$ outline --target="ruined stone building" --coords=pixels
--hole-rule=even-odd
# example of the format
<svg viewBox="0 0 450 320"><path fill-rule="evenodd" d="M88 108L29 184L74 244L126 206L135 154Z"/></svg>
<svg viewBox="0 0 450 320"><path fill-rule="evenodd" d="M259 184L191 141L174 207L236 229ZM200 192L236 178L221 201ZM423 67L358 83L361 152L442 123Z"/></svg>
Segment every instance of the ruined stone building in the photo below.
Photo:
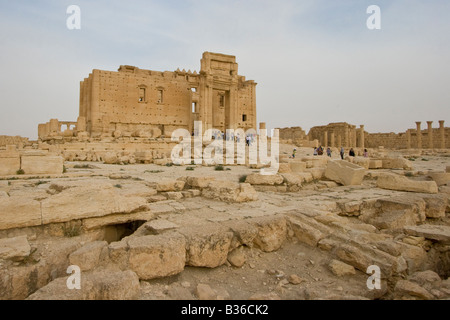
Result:
<svg viewBox="0 0 450 320"><path fill-rule="evenodd" d="M376 148L381 146L391 149L445 149L450 148L450 129L444 126L444 120L439 120L439 128L433 128L432 121L427 121L427 129L422 131L421 122L416 122L416 128L407 130L401 133L369 133L365 131L364 125L356 126L345 122L333 123L326 125L312 127L307 135L301 127L280 128L280 139L284 140L288 140L300 146L309 146L308 142L315 142L315 144L327 147L364 148Z"/></svg>
<svg viewBox="0 0 450 320"><path fill-rule="evenodd" d="M200 72L183 71L165 72L145 70L133 66L123 65L116 71L106 71L94 69L80 84L79 116L76 122L63 122L53 119L45 124L40 124L38 130L40 139L50 136L72 136L85 135L95 138L131 136L157 138L163 135L168 138L175 129L182 128L193 131L194 121L202 121L203 130L213 128L221 130L242 128L244 131L252 128L256 130L256 83L252 80L246 80L244 76L238 75L238 67L235 56L216 53L204 52L201 61Z"/></svg>

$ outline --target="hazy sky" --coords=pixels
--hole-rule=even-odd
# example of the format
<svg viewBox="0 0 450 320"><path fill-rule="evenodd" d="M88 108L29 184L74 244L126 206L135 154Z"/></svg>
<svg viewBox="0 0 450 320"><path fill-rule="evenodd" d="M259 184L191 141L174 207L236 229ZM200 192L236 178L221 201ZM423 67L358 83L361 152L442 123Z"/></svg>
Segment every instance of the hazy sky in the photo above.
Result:
<svg viewBox="0 0 450 320"><path fill-rule="evenodd" d="M358 125L365 124L368 132L401 132L415 127L415 121L434 121L433 127L438 127L438 120L445 120L450 127L450 0L380 0L228 1L201 0L185 1L112 0L104 1L20 1L0 0L0 135L20 135L36 139L37 125L53 118L68 121L77 121L79 99L79 84L93 69L116 70L124 64L160 71L182 69L199 71L202 52L207 51L236 55L240 74L257 82L257 120L266 122L268 127L300 126L307 131L313 126L343 121ZM70 30L66 27L67 7L74 4L81 8L81 30ZM381 30L369 30L366 25L368 5L378 5L381 9Z"/></svg>

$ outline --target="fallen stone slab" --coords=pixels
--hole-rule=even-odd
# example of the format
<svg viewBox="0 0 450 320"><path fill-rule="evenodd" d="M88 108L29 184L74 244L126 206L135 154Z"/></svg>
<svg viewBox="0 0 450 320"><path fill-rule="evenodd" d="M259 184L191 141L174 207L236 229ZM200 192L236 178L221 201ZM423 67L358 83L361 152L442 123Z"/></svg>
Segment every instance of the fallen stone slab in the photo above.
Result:
<svg viewBox="0 0 450 320"><path fill-rule="evenodd" d="M226 202L241 202L254 201L258 199L258 195L255 189L248 183L239 183L231 181L221 181L213 181L208 184L208 187L202 190L202 194L205 198L216 199ZM283 178L280 176L282 180Z"/></svg>
<svg viewBox="0 0 450 320"><path fill-rule="evenodd" d="M410 170L412 169L412 165L410 161L406 159L402 158L385 158L383 159L382 160L382 168L385 169L399 169Z"/></svg>
<svg viewBox="0 0 450 320"><path fill-rule="evenodd" d="M383 162L382 160L372 159L369 162L369 169L379 169L383 167Z"/></svg>
<svg viewBox="0 0 450 320"><path fill-rule="evenodd" d="M160 234L164 232L169 230L173 230L179 227L178 225L174 223L164 219L156 219L148 222L144 224L144 226L150 233L155 234Z"/></svg>
<svg viewBox="0 0 450 320"><path fill-rule="evenodd" d="M332 260L329 265L329 267L333 274L334 274L339 277L345 276L348 275L354 275L356 272L354 267L338 260Z"/></svg>
<svg viewBox="0 0 450 320"><path fill-rule="evenodd" d="M362 167L344 160L335 160L333 161L329 161L324 175L327 179L331 180L346 186L349 185L361 185L362 181L363 181L366 170Z"/></svg>
<svg viewBox="0 0 450 320"><path fill-rule="evenodd" d="M394 294L397 298L401 298L405 296L412 296L417 298L426 300L430 300L434 299L434 296L425 289L423 288L419 285L410 281L406 280L399 280L396 284L394 290Z"/></svg>
<svg viewBox="0 0 450 320"><path fill-rule="evenodd" d="M435 181L417 181L409 179L406 177L398 175L388 173L384 173L379 175L377 181L377 187L379 188L391 190L404 191L422 193L438 193L438 187Z"/></svg>
<svg viewBox="0 0 450 320"><path fill-rule="evenodd" d="M82 273L80 279L81 281L80 285L81 289L76 289L70 290L67 288L68 277L59 278L51 282L28 297L27 300L131 300L138 299L140 292L140 285L138 276L133 272L129 270L125 271L113 271L107 270L101 271L99 271Z"/></svg>
<svg viewBox="0 0 450 320"><path fill-rule="evenodd" d="M81 271L86 271L91 270L98 266L101 261L105 259L108 255L108 243L105 241L95 241L85 245L79 249L69 255L69 260L71 265L75 265L79 266Z"/></svg>
<svg viewBox="0 0 450 320"><path fill-rule="evenodd" d="M421 225L417 226L413 226L403 227L406 234L415 236L424 237L433 240L446 243L450 243L450 226L436 225Z"/></svg>
<svg viewBox="0 0 450 320"><path fill-rule="evenodd" d="M183 190L185 183L184 181L180 180L165 180L157 183L156 190L159 192L170 192L179 191Z"/></svg>
<svg viewBox="0 0 450 320"><path fill-rule="evenodd" d="M7 259L15 261L19 261L30 255L31 248L28 242L27 236L22 236L14 237L12 238L0 239L0 259Z"/></svg>
<svg viewBox="0 0 450 320"><path fill-rule="evenodd" d="M282 176L277 174L275 175L266 175L254 173L248 175L245 182L254 185L277 185L282 184L284 180Z"/></svg>

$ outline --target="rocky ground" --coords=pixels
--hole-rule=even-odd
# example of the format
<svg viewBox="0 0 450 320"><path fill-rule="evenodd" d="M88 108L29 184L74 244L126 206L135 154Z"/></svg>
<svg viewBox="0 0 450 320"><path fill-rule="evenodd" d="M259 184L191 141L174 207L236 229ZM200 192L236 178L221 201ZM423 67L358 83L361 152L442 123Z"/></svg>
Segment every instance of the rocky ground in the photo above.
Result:
<svg viewBox="0 0 450 320"><path fill-rule="evenodd" d="M411 166L405 169L367 169L361 185L343 186L325 177L326 161L315 166L308 163L305 173L282 173L270 181L260 178L258 169L241 166L226 166L221 170L203 166L115 165L81 162L66 162L67 173L57 177L20 177L0 181L0 205L3 218L0 224L0 299L143 299L154 300L187 299L448 299L450 295L450 230L449 207L450 187L442 183L436 191L427 189L417 192L380 188L378 178L387 173L416 182L432 182L430 172L444 172L450 164L448 154L405 155ZM68 265L80 265L82 290L67 290L67 269ZM381 271L381 289L370 290L367 285L367 266L377 265ZM299 148L296 158L306 157L312 150ZM281 147L281 154L289 155L292 146Z"/></svg>

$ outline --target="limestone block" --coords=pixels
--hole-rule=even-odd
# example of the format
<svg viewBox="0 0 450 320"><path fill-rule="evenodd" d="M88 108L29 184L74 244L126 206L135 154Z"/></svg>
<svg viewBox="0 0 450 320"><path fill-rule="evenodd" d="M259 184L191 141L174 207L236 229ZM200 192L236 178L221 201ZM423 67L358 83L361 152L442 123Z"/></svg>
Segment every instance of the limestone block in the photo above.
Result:
<svg viewBox="0 0 450 320"><path fill-rule="evenodd" d="M446 166L446 173L450 173L450 166Z"/></svg>
<svg viewBox="0 0 450 320"><path fill-rule="evenodd" d="M171 191L173 192L166 192L165 194L168 200L179 200L183 198L183 194L180 192L175 192Z"/></svg>
<svg viewBox="0 0 450 320"><path fill-rule="evenodd" d="M59 174L63 173L64 158L59 156L39 156L23 155L21 158L21 169L27 174Z"/></svg>
<svg viewBox="0 0 450 320"><path fill-rule="evenodd" d="M160 234L167 231L172 230L173 230L179 227L178 225L174 223L164 219L155 219L144 224L144 226L150 233L155 234Z"/></svg>
<svg viewBox="0 0 450 320"><path fill-rule="evenodd" d="M279 163L278 173L288 173L292 172L291 169L290 164L288 163Z"/></svg>
<svg viewBox="0 0 450 320"><path fill-rule="evenodd" d="M153 155L151 151L137 151L134 153L134 157L137 162L147 163L151 163L153 159Z"/></svg>
<svg viewBox="0 0 450 320"><path fill-rule="evenodd" d="M431 178L434 182L435 181L438 186L442 186L445 185L450 182L450 173L443 173L433 172L435 173L430 173L428 174Z"/></svg>
<svg viewBox="0 0 450 320"><path fill-rule="evenodd" d="M300 178L301 178L302 182L306 182L307 183L313 181L313 177L311 173L312 172L299 172L295 174Z"/></svg>
<svg viewBox="0 0 450 320"><path fill-rule="evenodd" d="M392 230L401 229L406 226L412 226L416 225L416 216L412 210L397 210L395 211L391 211L383 212L378 215L373 219L372 218L369 222L375 226L380 229L390 229Z"/></svg>
<svg viewBox="0 0 450 320"><path fill-rule="evenodd" d="M251 185L247 183L238 183L230 181L213 181L208 184L208 186L202 190L202 196L212 199L216 199L227 202L240 202L253 201L258 199L257 193Z"/></svg>
<svg viewBox="0 0 450 320"><path fill-rule="evenodd" d="M369 169L370 165L370 161L372 161L368 158L362 157L356 157L353 159L353 163L358 165L366 169Z"/></svg>
<svg viewBox="0 0 450 320"><path fill-rule="evenodd" d="M301 187L302 183L302 178L299 176L295 174L291 174L287 173L281 175L284 179L284 181L289 187L292 186L297 186Z"/></svg>
<svg viewBox="0 0 450 320"><path fill-rule="evenodd" d="M139 298L140 290L140 285L138 276L133 272L129 270L125 271L92 271L83 273L81 277L81 290L68 290L67 285L68 277L59 278L51 282L28 297L27 300L133 300Z"/></svg>
<svg viewBox="0 0 450 320"><path fill-rule="evenodd" d="M186 242L184 237L178 234L170 233L171 234L153 235L132 238L128 241L129 251L129 256L128 267L138 275L139 279L146 280L174 275L183 272L186 260Z"/></svg>
<svg viewBox="0 0 450 320"><path fill-rule="evenodd" d="M284 180L282 176L277 174L273 175L264 175L256 173L253 173L248 175L245 182L249 183L253 185L277 185L282 184Z"/></svg>
<svg viewBox="0 0 450 320"><path fill-rule="evenodd" d="M397 169L412 170L412 164L409 160L402 158L385 158L383 159L382 160L382 168L385 169Z"/></svg>
<svg viewBox="0 0 450 320"><path fill-rule="evenodd" d="M377 182L377 187L379 188L393 190L414 192L425 193L438 193L438 188L436 182L432 181L415 181L403 176L387 173L379 175Z"/></svg>
<svg viewBox="0 0 450 320"><path fill-rule="evenodd" d="M79 186L63 190L61 193L54 195L42 201L42 223L44 224L60 222L64 222L77 219L100 217L116 213L126 214L141 209L146 208L147 202L145 198L141 197L124 197L119 194L119 189L114 187L108 183L99 183L101 182L85 186Z"/></svg>
<svg viewBox="0 0 450 320"><path fill-rule="evenodd" d="M329 265L329 267L333 274L334 274L339 277L345 276L348 275L354 275L356 272L354 267L338 260L332 260Z"/></svg>
<svg viewBox="0 0 450 320"><path fill-rule="evenodd" d="M198 227L183 228L179 232L185 236L186 240L186 255L187 259L186 264L192 266L214 268L224 264L226 262L233 234L224 227L213 225L205 225Z"/></svg>
<svg viewBox="0 0 450 320"><path fill-rule="evenodd" d="M16 173L20 168L20 158L19 156L15 157L1 157L0 155L0 175L16 175Z"/></svg>
<svg viewBox="0 0 450 320"><path fill-rule="evenodd" d="M286 219L281 216L273 216L271 217L255 218L249 221L256 226L258 230L256 236L253 241L255 245L265 252L271 252L279 249L286 238L287 234L287 226Z"/></svg>
<svg viewBox="0 0 450 320"><path fill-rule="evenodd" d="M190 187L197 188L206 188L210 182L215 180L215 178L213 177L187 177L187 183Z"/></svg>
<svg viewBox="0 0 450 320"><path fill-rule="evenodd" d="M325 177L331 180L344 185L360 185L363 181L366 170L359 166L348 162L344 160L336 160L334 161L329 161L327 168L325 172Z"/></svg>
<svg viewBox="0 0 450 320"><path fill-rule="evenodd" d="M381 160L371 159L369 162L369 169L379 169L383 167L383 161Z"/></svg>
<svg viewBox="0 0 450 320"><path fill-rule="evenodd" d="M34 226L41 225L41 213L40 202L33 199L29 199L19 196L17 197L12 197L2 198L0 202L0 230L15 228L29 227Z"/></svg>
<svg viewBox="0 0 450 320"><path fill-rule="evenodd" d="M326 168L314 167L306 170L311 173L314 180L318 180L322 179L323 176L326 170Z"/></svg>
<svg viewBox="0 0 450 320"><path fill-rule="evenodd" d="M104 163L107 164L114 164L118 163L118 158L116 153L112 152L108 152L104 154L102 158Z"/></svg>
<svg viewBox="0 0 450 320"><path fill-rule="evenodd" d="M289 162L290 170L295 173L300 172L304 172L306 169L307 163L305 162L295 161Z"/></svg>
<svg viewBox="0 0 450 320"><path fill-rule="evenodd" d="M86 271L91 270L98 266L100 262L108 255L108 248L107 250L108 243L105 241L95 241L87 244L82 247L69 255L69 260L71 265L75 265L79 266L81 271Z"/></svg>
<svg viewBox="0 0 450 320"><path fill-rule="evenodd" d="M398 299L399 299L406 296L406 297L411 296L415 297L419 299L430 300L434 299L434 296L428 292L428 291L417 284L407 280L399 280L396 284L394 290L394 296Z"/></svg>
<svg viewBox="0 0 450 320"><path fill-rule="evenodd" d="M0 259L8 259L16 261L19 261L30 255L31 248L28 242L26 234L23 236L14 237L12 238L0 239Z"/></svg>
<svg viewBox="0 0 450 320"><path fill-rule="evenodd" d="M422 237L433 240L445 243L450 243L450 227L442 225L420 225L418 226L408 226L404 228L405 233L410 235Z"/></svg>
<svg viewBox="0 0 450 320"><path fill-rule="evenodd" d="M159 192L168 192L179 191L183 190L185 183L184 181L178 180L164 180L157 183L156 190Z"/></svg>
<svg viewBox="0 0 450 320"><path fill-rule="evenodd" d="M246 260L245 254L243 253L242 246L231 251L228 255L227 259L230 263L232 266L240 268L241 267L245 264Z"/></svg>
<svg viewBox="0 0 450 320"><path fill-rule="evenodd" d="M422 197L423 199L426 203L426 208L425 210L427 219L428 218L444 218L445 216L447 205L447 197L443 195L438 194L436 195L426 195Z"/></svg>
<svg viewBox="0 0 450 320"><path fill-rule="evenodd" d="M317 246L318 242L326 236L319 230L310 225L303 221L301 221L295 218L289 218L290 225L297 239L301 242L313 247Z"/></svg>

